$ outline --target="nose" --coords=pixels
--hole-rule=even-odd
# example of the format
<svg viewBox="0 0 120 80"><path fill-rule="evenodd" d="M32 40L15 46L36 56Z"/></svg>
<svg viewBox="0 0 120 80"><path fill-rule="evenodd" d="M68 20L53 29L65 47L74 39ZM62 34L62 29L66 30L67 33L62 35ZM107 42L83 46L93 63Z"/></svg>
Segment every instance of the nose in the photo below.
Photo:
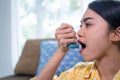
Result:
<svg viewBox="0 0 120 80"><path fill-rule="evenodd" d="M78 37L83 37L84 36L84 32L83 28L80 28L77 33Z"/></svg>

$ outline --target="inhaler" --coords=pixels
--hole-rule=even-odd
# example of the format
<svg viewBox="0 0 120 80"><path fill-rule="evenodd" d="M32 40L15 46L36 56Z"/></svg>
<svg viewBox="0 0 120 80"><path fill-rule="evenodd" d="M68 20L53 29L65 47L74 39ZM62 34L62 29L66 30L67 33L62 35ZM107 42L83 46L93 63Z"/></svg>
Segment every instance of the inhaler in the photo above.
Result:
<svg viewBox="0 0 120 80"><path fill-rule="evenodd" d="M69 48L73 48L71 49L78 48L79 48L79 43L71 43L66 46Z"/></svg>

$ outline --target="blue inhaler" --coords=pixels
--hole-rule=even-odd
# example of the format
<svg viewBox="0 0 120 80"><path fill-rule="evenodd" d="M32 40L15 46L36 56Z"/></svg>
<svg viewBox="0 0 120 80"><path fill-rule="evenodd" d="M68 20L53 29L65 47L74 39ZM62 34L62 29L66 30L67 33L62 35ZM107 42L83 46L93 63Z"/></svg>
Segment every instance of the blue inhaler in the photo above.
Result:
<svg viewBox="0 0 120 80"><path fill-rule="evenodd" d="M78 48L79 48L79 44L77 43L71 43L66 46L69 48L73 48L71 49Z"/></svg>

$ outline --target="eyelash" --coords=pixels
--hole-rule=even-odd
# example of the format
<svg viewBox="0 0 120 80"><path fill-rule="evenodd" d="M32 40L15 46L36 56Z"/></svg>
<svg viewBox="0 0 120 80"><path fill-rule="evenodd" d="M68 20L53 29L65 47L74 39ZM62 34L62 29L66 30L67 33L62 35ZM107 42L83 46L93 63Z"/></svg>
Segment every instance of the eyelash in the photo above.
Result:
<svg viewBox="0 0 120 80"><path fill-rule="evenodd" d="M85 24L86 27L90 27L92 25L88 23ZM80 25L80 29L82 26L83 25Z"/></svg>
<svg viewBox="0 0 120 80"><path fill-rule="evenodd" d="M90 27L91 24L87 23L85 25L86 27Z"/></svg>

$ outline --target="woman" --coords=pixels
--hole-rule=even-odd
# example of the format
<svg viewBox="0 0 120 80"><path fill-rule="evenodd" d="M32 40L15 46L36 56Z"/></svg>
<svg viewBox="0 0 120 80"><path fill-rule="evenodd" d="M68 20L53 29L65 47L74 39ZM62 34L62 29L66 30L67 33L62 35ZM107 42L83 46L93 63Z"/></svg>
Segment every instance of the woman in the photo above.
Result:
<svg viewBox="0 0 120 80"><path fill-rule="evenodd" d="M81 27L77 34L78 34L79 37L77 41L75 30L74 32L74 30L72 26L66 23L61 24L61 25L56 31L55 35L58 42L58 48L55 53L51 59L41 72L39 76L38 76L36 80L52 80L53 77L53 75L55 80L120 80L120 36L120 1L110 0L111 1L105 0L94 1L93 2L89 4L88 8L83 16L82 20L81 21ZM59 77L55 77L54 75L61 61L65 55L68 50L68 49L66 46L67 44L75 42L74 43L78 42L82 45L82 49L80 51L83 57L86 62L83 62L79 63L73 67L73 68L62 73L61 74ZM93 61L94 59L94 63Z"/></svg>

